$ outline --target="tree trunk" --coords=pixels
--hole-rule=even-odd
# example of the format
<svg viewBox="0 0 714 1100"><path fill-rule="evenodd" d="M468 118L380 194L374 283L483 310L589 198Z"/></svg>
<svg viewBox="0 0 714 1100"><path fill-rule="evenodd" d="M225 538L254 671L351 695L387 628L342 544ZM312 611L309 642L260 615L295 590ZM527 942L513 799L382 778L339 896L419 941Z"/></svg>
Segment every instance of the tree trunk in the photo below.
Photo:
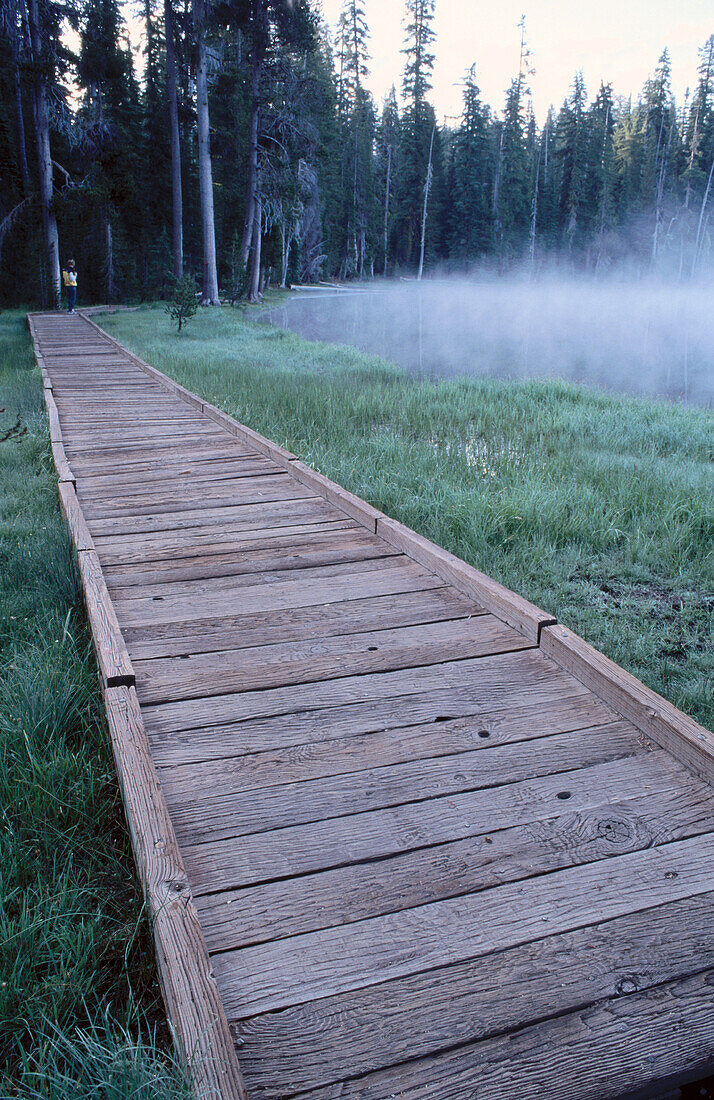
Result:
<svg viewBox="0 0 714 1100"><path fill-rule="evenodd" d="M199 176L203 239L203 305L219 305L217 274L213 193L210 142L207 68L205 34L205 0L192 0L192 9L196 40L196 73Z"/></svg>
<svg viewBox="0 0 714 1100"><path fill-rule="evenodd" d="M246 201L246 208L241 247L241 261L244 268L247 263L254 231L258 162L259 114L259 99L261 64L258 54L258 43L254 41L253 46L251 64L251 109L249 135L248 175Z"/></svg>
<svg viewBox="0 0 714 1100"><path fill-rule="evenodd" d="M182 224L183 212L180 139L178 109L177 78L172 0L164 0L167 92L169 113L171 162L172 204L172 240L173 274L176 279L181 278L183 273L183 231Z"/></svg>
<svg viewBox="0 0 714 1100"><path fill-rule="evenodd" d="M714 175L714 162L713 160L709 174L707 183L702 202L699 219L695 244L692 266L692 278L695 274L698 261L702 237L702 230L704 222L704 216L709 196Z"/></svg>
<svg viewBox="0 0 714 1100"><path fill-rule="evenodd" d="M39 187L45 249L45 263L43 267L48 274L51 297L55 307L59 309L61 291L59 253L59 241L56 217L52 207L53 189L53 173L49 133L49 121L46 80L43 74L41 38L38 5L38 0L28 0L28 9L30 37L34 65L33 102L38 165Z"/></svg>
<svg viewBox="0 0 714 1100"><path fill-rule="evenodd" d="M422 217L419 267L417 279L422 280L424 262L426 226L427 220L428 206L428 202L432 179L432 164L433 148L436 124L434 124L431 135L428 164L426 178L424 188L424 199Z"/></svg>
<svg viewBox="0 0 714 1100"><path fill-rule="evenodd" d="M256 195L253 229L250 276L249 302L259 302L260 296L261 255L262 235L262 202L259 194Z"/></svg>
<svg viewBox="0 0 714 1100"><path fill-rule="evenodd" d="M21 173L23 193L23 198L28 198L30 193L30 182L26 149L26 144L19 63L19 51L17 21L17 0L15 1L9 14L9 23L11 39L11 44L14 93L16 112L18 151Z"/></svg>
<svg viewBox="0 0 714 1100"><path fill-rule="evenodd" d="M383 276L387 277L388 259L388 236L390 191L391 173L392 147L391 143L388 147L388 157L386 178L385 201L384 234L384 265Z"/></svg>
<svg viewBox="0 0 714 1100"><path fill-rule="evenodd" d="M114 283L113 242L113 237L110 219L108 214L105 210L104 217L105 257L105 280L106 302L111 303L114 299L115 288Z"/></svg>

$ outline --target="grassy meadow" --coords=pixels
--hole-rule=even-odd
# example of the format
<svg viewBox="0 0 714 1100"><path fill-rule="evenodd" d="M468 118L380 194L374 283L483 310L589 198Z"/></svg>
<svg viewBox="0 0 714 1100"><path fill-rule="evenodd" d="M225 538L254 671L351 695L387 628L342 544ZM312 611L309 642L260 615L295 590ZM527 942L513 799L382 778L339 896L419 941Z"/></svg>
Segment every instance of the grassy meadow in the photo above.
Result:
<svg viewBox="0 0 714 1100"><path fill-rule="evenodd" d="M714 472L714 419L710 411L657 401L610 395L555 381L512 382L492 379L416 380L389 363L349 348L315 344L257 322L255 309L202 310L179 335L160 304L133 312L98 316L99 323L138 354L255 429L288 447L317 469L532 600L705 725L714 725Z"/></svg>
<svg viewBox="0 0 714 1100"><path fill-rule="evenodd" d="M78 577L59 507L39 377L22 313L0 313L0 1096L57 1100L188 1100L186 1085L169 1054L147 923L131 857L106 730L101 718L101 696L82 607Z"/></svg>

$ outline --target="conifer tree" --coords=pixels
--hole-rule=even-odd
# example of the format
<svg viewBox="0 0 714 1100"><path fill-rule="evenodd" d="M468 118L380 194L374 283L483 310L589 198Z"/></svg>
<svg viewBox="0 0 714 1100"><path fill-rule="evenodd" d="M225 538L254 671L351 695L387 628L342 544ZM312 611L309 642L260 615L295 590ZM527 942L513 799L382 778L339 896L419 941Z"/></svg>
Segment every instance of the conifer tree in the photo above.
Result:
<svg viewBox="0 0 714 1100"><path fill-rule="evenodd" d="M452 216L448 244L450 250L455 258L470 261L477 259L488 251L492 238L491 205L490 199L493 186L493 167L489 135L489 116L480 99L480 90L476 81L475 65L469 70L464 83L464 103L462 119L454 139L453 158Z"/></svg>
<svg viewBox="0 0 714 1100"><path fill-rule="evenodd" d="M406 0L405 45L402 52L406 56L402 88L406 104L402 121L402 134L398 172L400 258L407 264L416 265L419 258L425 203L431 185L430 162L441 157L441 144L436 133L436 120L433 108L426 98L430 89L435 56L433 50L435 35L433 24L435 0Z"/></svg>

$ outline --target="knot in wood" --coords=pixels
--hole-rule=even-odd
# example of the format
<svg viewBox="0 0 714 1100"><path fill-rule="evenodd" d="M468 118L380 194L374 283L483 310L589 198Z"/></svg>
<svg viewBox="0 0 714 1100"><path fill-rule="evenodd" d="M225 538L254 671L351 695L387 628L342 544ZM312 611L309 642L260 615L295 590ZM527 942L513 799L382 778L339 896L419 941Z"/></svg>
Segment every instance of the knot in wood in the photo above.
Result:
<svg viewBox="0 0 714 1100"><path fill-rule="evenodd" d="M637 976L633 974L626 974L619 979L616 985L615 990L617 995L625 995L637 992L638 988L639 988Z"/></svg>

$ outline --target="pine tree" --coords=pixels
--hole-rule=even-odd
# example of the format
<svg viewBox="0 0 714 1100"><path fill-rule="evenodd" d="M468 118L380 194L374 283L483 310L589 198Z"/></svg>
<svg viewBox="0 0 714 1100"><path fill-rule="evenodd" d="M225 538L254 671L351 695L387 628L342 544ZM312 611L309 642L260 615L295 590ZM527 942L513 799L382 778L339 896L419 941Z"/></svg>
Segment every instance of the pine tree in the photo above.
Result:
<svg viewBox="0 0 714 1100"><path fill-rule="evenodd" d="M489 138L489 116L480 99L480 90L476 82L476 71L473 65L465 78L463 116L453 142L453 184L450 189L453 214L447 246L456 259L472 261L488 252L492 237L491 204L490 199L493 186L493 171L492 154Z"/></svg>
<svg viewBox="0 0 714 1100"><path fill-rule="evenodd" d="M407 264L417 265L419 260L425 207L428 213L428 198L434 167L433 160L441 161L441 143L436 132L436 119L433 108L425 98L430 90L434 61L433 45L435 34L432 25L434 13L434 0L406 0L405 46L402 51L406 57L402 89L406 104L402 121L402 136L398 169L398 234L400 239L399 258Z"/></svg>

